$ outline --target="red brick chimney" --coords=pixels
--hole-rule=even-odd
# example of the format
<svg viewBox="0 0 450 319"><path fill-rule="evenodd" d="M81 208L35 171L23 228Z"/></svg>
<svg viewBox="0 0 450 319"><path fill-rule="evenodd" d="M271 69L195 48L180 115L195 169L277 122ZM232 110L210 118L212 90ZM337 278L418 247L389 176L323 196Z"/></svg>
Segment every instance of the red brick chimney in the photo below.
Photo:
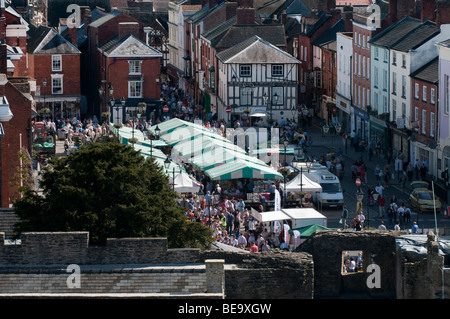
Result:
<svg viewBox="0 0 450 319"><path fill-rule="evenodd" d="M68 33L72 44L76 46L78 46L78 29L75 27L70 27L72 28L68 28Z"/></svg>
<svg viewBox="0 0 450 319"><path fill-rule="evenodd" d="M450 24L450 3L443 1L437 1L436 16L436 21L435 19L436 24L436 28L439 29L442 23L443 24Z"/></svg>
<svg viewBox="0 0 450 319"><path fill-rule="evenodd" d="M236 11L236 24L241 25L246 25L255 24L255 10L252 8L248 8L238 7Z"/></svg>
<svg viewBox="0 0 450 319"><path fill-rule="evenodd" d="M253 0L239 0L238 3L238 7L236 11L236 24L241 25L246 25L255 24L255 10L253 6Z"/></svg>
<svg viewBox="0 0 450 319"><path fill-rule="evenodd" d="M287 15L286 10L283 10L280 16L280 22L281 24L285 24L287 19Z"/></svg>
<svg viewBox="0 0 450 319"><path fill-rule="evenodd" d="M435 12L435 1L433 0L421 0L420 3L420 7L421 21L424 22L425 20L436 21Z"/></svg>
<svg viewBox="0 0 450 319"><path fill-rule="evenodd" d="M121 39L129 34L131 34L138 38L139 38L139 24L136 22L120 22L118 25L118 33L119 39Z"/></svg>
<svg viewBox="0 0 450 319"><path fill-rule="evenodd" d="M237 2L226 2L225 5L225 19L226 21L230 19L236 15L237 6Z"/></svg>
<svg viewBox="0 0 450 319"><path fill-rule="evenodd" d="M353 28L353 25L352 21L353 17L353 7L351 6L344 6L343 13L342 11L341 17L345 22L345 31L347 32L351 32Z"/></svg>
<svg viewBox="0 0 450 319"><path fill-rule="evenodd" d="M393 23L397 22L398 20L397 4L397 0L389 0L389 8L390 22Z"/></svg>

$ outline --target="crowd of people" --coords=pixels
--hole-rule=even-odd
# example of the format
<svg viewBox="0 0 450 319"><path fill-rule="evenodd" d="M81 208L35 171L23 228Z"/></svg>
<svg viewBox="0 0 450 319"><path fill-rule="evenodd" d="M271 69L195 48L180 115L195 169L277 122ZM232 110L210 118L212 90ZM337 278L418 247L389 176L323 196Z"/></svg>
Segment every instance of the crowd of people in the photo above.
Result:
<svg viewBox="0 0 450 319"><path fill-rule="evenodd" d="M199 196L193 194L189 199L184 197L184 203L180 204L186 208L186 217L188 221L202 223L206 226L212 229L214 238L217 242L253 252L261 252L268 251L275 248L288 250L288 245L285 243L281 232L268 230L266 223L259 222L253 215L242 198L239 199L232 197L225 196L221 199L220 195L215 198L208 192L201 200ZM263 212L265 208L262 202L256 211Z"/></svg>

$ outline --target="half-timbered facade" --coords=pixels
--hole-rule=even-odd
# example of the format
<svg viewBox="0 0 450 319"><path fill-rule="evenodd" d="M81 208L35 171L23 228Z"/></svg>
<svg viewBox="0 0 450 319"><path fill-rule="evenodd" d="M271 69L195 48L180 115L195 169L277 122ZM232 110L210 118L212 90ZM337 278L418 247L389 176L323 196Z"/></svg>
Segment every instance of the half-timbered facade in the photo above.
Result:
<svg viewBox="0 0 450 319"><path fill-rule="evenodd" d="M231 114L225 112L228 106L235 117L239 116L244 124L249 121L252 115L260 114L265 118L279 121L283 118L297 119L297 113L298 95L297 91L298 81L298 67L299 61L286 52L267 42L256 35L242 42L217 54L218 64L218 82L216 86L218 101L218 117L230 120Z"/></svg>

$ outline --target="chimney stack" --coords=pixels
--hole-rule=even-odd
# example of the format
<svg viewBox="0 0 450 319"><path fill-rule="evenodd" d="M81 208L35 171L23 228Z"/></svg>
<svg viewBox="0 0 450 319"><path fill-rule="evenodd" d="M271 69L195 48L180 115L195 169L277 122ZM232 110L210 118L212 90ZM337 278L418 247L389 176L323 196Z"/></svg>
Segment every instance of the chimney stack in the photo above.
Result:
<svg viewBox="0 0 450 319"><path fill-rule="evenodd" d="M239 25L248 25L255 24L255 10L253 6L253 0L238 0L238 7L236 10L236 24Z"/></svg>
<svg viewBox="0 0 450 319"><path fill-rule="evenodd" d="M237 4L237 2L226 2L225 5L225 20L227 21L233 17L236 16Z"/></svg>
<svg viewBox="0 0 450 319"><path fill-rule="evenodd" d="M345 23L345 31L347 32L351 32L353 28L353 22L352 24L353 14L353 7L351 6L344 6L344 7L343 11L341 15L342 19L344 19Z"/></svg>
<svg viewBox="0 0 450 319"><path fill-rule="evenodd" d="M119 39L121 39L129 34L131 34L138 38L139 38L139 24L136 22L120 22L118 25L118 33Z"/></svg>

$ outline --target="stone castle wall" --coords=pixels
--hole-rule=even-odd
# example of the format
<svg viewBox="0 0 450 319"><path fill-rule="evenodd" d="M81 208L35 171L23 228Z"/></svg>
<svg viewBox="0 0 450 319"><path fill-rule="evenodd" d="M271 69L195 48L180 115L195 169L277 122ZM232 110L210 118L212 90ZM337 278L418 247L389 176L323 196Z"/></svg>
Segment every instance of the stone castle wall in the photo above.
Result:
<svg viewBox="0 0 450 319"><path fill-rule="evenodd" d="M313 266L311 256L304 253L289 253L280 251L267 254L234 253L216 250L204 251L197 249L168 249L166 238L138 238L108 239L105 246L89 246L87 232L33 232L22 234L20 244L4 244L4 233L0 233L0 254L0 298L10 295L29 296L33 294L49 294L53 296L68 294L102 295L115 294L149 294L153 297L182 294L184 296L203 294L202 297L216 298L220 295L224 298L294 298L311 299L313 295ZM75 289L68 287L67 281L71 274L67 272L67 267L72 264L80 265L80 287Z"/></svg>

